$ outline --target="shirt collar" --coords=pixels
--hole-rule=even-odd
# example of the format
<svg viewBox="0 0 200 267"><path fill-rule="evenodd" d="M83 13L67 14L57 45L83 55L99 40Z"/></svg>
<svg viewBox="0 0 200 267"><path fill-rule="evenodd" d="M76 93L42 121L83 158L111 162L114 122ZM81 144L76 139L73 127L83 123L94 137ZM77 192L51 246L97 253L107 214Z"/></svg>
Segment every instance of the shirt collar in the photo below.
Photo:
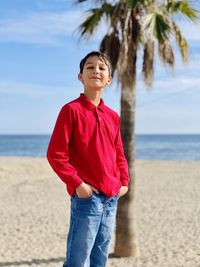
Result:
<svg viewBox="0 0 200 267"><path fill-rule="evenodd" d="M93 110L97 108L101 111L104 112L105 107L103 99L101 97L99 105L97 107L83 94L85 93L81 93L80 95L80 99L83 104L89 109Z"/></svg>

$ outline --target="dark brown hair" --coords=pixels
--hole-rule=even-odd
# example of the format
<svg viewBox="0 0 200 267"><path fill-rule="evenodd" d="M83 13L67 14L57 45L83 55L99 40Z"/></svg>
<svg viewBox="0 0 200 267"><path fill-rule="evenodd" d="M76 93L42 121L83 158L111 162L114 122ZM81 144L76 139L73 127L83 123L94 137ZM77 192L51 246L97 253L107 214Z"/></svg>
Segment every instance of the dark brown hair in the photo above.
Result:
<svg viewBox="0 0 200 267"><path fill-rule="evenodd" d="M89 57L96 56L101 60L108 66L109 74L111 77L112 70L111 63L109 57L104 53L102 53L98 51L93 51L89 53L80 61L80 73L84 72L83 71L84 66L86 62Z"/></svg>

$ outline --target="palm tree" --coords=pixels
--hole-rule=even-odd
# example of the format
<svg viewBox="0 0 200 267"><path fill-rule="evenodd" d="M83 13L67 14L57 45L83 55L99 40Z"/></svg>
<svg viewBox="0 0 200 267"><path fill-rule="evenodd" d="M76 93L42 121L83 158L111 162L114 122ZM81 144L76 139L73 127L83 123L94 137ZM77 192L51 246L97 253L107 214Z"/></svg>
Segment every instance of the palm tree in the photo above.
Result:
<svg viewBox="0 0 200 267"><path fill-rule="evenodd" d="M135 141L134 126L135 122L136 84L136 71L137 55L139 50L143 49L143 65L142 70L145 83L150 87L153 81L155 53L157 50L160 59L163 63L173 67L175 62L173 46L177 44L183 61L186 62L188 58L188 45L187 41L183 36L179 27L176 22L176 18L183 16L194 22L198 17L198 12L192 5L191 1L185 0L181 1L169 0L158 1L154 0L96 0L92 1L86 0L76 0L77 5L83 2L90 2L91 6L88 17L79 27L80 32L80 36L85 37L91 36L95 31L102 19L105 19L107 23L107 33L103 38L100 45L100 51L107 53L111 60L113 67L113 76L116 72L121 89L121 130L125 153L128 163L131 180L129 192L119 202L117 217L117 221L115 250L114 255L124 257L140 255L136 237L134 213L135 170L134 166L135 158Z"/></svg>

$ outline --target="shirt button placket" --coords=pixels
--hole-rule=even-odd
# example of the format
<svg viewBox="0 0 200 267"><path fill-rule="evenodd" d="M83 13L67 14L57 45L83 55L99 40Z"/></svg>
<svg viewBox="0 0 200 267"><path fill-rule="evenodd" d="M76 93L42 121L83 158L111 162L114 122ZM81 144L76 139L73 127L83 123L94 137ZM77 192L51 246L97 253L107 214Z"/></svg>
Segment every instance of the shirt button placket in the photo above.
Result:
<svg viewBox="0 0 200 267"><path fill-rule="evenodd" d="M101 121L102 119L99 115L98 113L98 109L96 108L95 110L97 119L99 126L101 125Z"/></svg>

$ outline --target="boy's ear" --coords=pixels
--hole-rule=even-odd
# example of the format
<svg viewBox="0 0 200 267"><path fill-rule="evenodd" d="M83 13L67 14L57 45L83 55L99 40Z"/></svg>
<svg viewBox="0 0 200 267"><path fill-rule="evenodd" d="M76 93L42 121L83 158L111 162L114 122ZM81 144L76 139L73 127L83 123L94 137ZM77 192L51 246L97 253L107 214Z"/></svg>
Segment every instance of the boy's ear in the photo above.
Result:
<svg viewBox="0 0 200 267"><path fill-rule="evenodd" d="M78 75L78 80L82 82L83 81L82 74L80 72Z"/></svg>
<svg viewBox="0 0 200 267"><path fill-rule="evenodd" d="M112 77L110 75L107 82L107 85L110 85L112 81Z"/></svg>

